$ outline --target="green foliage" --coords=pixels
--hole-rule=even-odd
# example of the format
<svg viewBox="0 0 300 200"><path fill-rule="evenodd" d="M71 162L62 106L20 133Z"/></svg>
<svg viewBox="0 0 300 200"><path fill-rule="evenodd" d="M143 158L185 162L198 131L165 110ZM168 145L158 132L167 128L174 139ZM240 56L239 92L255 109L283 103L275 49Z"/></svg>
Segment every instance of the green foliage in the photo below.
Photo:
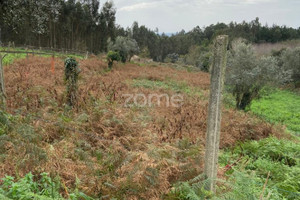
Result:
<svg viewBox="0 0 300 200"><path fill-rule="evenodd" d="M146 47L144 47L140 52L139 57L144 58L149 58L150 57L150 53L148 48Z"/></svg>
<svg viewBox="0 0 300 200"><path fill-rule="evenodd" d="M217 180L218 184L216 195L212 196L212 194L204 190L205 181L203 176L199 176L186 182L180 182L175 184L165 199L172 200L197 200L209 198L213 200L241 200L259 200L262 194L263 199L281 200L284 199L289 200L300 199L300 145L295 142L287 140L282 140L272 137L257 141L252 141L239 144L233 149L228 149L221 153L219 160L220 167L227 169L226 174L229 178L225 181L221 180ZM268 179L264 192L263 190L267 177ZM271 175L268 177L268 172Z"/></svg>
<svg viewBox="0 0 300 200"><path fill-rule="evenodd" d="M26 53L15 53L17 54L8 53L3 60L2 64L5 66L5 65L9 65L13 63L16 60L21 59L25 59L27 55ZM33 50L29 49L20 48L16 48L8 47L10 48L4 47L0 47L0 50L13 51L24 52L28 51L30 52ZM82 57L84 56L68 54L63 54L59 52L55 52L55 56L58 57L62 58L68 56L68 57L72 57L80 59L84 58ZM34 50L35 53L53 53L53 51L49 52L50 51L38 50ZM38 55L37 56L49 57L52 55ZM29 56L31 55L30 53ZM5 54L4 52L3 54Z"/></svg>
<svg viewBox="0 0 300 200"><path fill-rule="evenodd" d="M118 52L114 51L109 51L107 55L108 65L109 68L111 69L113 65L113 62L116 61L120 61L121 59L120 54Z"/></svg>
<svg viewBox="0 0 300 200"><path fill-rule="evenodd" d="M235 41L232 45L232 50L229 52L226 77L226 84L230 87L227 87L231 93L235 96L236 102L236 108L240 109L245 110L247 106L251 104L252 100L258 97L261 90L264 86L272 84L277 84L289 78L284 72L284 70L278 66L277 60L273 57L263 57L259 58L256 56L252 45L246 43L242 41Z"/></svg>
<svg viewBox="0 0 300 200"><path fill-rule="evenodd" d="M169 62L174 63L178 61L179 57L180 56L176 53L170 53L172 54L168 54L165 59L164 62Z"/></svg>
<svg viewBox="0 0 300 200"><path fill-rule="evenodd" d="M282 140L271 137L258 141L252 141L241 144L232 150L228 150L221 154L219 161L221 166L229 166L237 161L236 165L231 170L227 171L227 175L230 177L227 183L227 187L231 188L229 192L223 195L220 195L221 199L259 199L269 172L270 174L266 187L265 192L263 195L265 197L269 196L270 199L296 199L300 197L300 185L299 181L300 175L300 144L287 140Z"/></svg>
<svg viewBox="0 0 300 200"><path fill-rule="evenodd" d="M212 55L211 52L209 52L208 48L203 46L191 46L188 53L185 57L185 63L191 65L195 66L199 68L203 71L208 72L210 68L211 63L211 59Z"/></svg>
<svg viewBox="0 0 300 200"><path fill-rule="evenodd" d="M210 198L212 197L212 193L204 189L206 182L204 179L204 175L202 174L192 179L187 182L180 182L175 184L171 190L167 195L165 199L170 200L200 200Z"/></svg>
<svg viewBox="0 0 300 200"><path fill-rule="evenodd" d="M0 111L0 136L3 135L7 134L12 128L12 125L11 120L13 120L13 117L10 115L6 113L1 110Z"/></svg>
<svg viewBox="0 0 300 200"><path fill-rule="evenodd" d="M2 179L3 183L0 186L0 195L1 199L14 200L50 200L54 199L59 200L64 200L64 199L59 192L61 186L59 180L54 180L46 173L41 173L39 177L33 177L32 173L28 173L22 178L15 182L14 177L8 176ZM70 200L92 200L92 198L77 190L70 194Z"/></svg>
<svg viewBox="0 0 300 200"><path fill-rule="evenodd" d="M76 105L77 101L78 80L79 72L80 74L80 69L76 60L72 58L67 58L65 61L65 79L67 86L67 104L72 107Z"/></svg>
<svg viewBox="0 0 300 200"><path fill-rule="evenodd" d="M283 68L289 70L291 70L292 76L292 81L295 83L296 87L300 87L300 47L293 49L288 49L282 53L281 59L283 63Z"/></svg>
<svg viewBox="0 0 300 200"><path fill-rule="evenodd" d="M3 60L2 64L5 66L6 65L12 64L15 60L19 59L23 59L26 58L26 54L7 54Z"/></svg>
<svg viewBox="0 0 300 200"><path fill-rule="evenodd" d="M228 182L224 183L223 189L230 190L226 192L219 192L221 193L212 199L214 200L241 200L239 199L248 200L257 200L259 199L263 189L264 179L260 178L253 172L235 170L231 170L233 171L229 178ZM273 200L278 200L283 199L278 196L278 194L268 187L267 187L264 194L263 195L264 199L268 199L268 194L270 194Z"/></svg>
<svg viewBox="0 0 300 200"><path fill-rule="evenodd" d="M44 0L38 1L30 1L16 0L12 2L1 2L0 10L1 32L1 42L6 43L13 41L18 45L29 44L35 46L47 46L56 48L88 50L90 52L97 52L106 50L107 45L106 41L109 37L114 38L114 34L116 30L115 25L115 17L116 11L113 2L109 1L103 4L101 11L100 8L100 1L93 1L83 2L73 1L48 1ZM49 24L56 24L56 28L54 30ZM51 39L51 35L56 35L56 40ZM80 27L74 25L75 21ZM75 37L69 37L72 33ZM9 14L13 11L14 15Z"/></svg>
<svg viewBox="0 0 300 200"><path fill-rule="evenodd" d="M286 125L288 129L297 133L300 134L300 96L294 93L288 91L280 90L276 90L268 94L264 95L260 99L253 101L250 107L250 110L257 115L273 123L280 123Z"/></svg>
<svg viewBox="0 0 300 200"><path fill-rule="evenodd" d="M126 61L130 61L131 57L139 52L139 48L137 43L134 39L127 37L118 36L114 42L113 41L109 41L108 44L108 50L118 52L121 58L121 61L125 63Z"/></svg>
<svg viewBox="0 0 300 200"><path fill-rule="evenodd" d="M175 185L174 188L168 195L165 199L170 200L198 200L202 199L197 195L197 193L193 187L191 186L186 182L182 182Z"/></svg>

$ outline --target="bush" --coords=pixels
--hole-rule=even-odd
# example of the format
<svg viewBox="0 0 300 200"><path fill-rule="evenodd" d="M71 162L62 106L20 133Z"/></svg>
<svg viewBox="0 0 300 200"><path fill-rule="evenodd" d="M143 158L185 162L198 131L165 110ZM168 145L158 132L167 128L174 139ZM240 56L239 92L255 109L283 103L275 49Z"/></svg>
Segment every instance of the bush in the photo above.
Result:
<svg viewBox="0 0 300 200"><path fill-rule="evenodd" d="M164 61L167 62L176 63L178 61L179 57L180 56L176 53L171 53L173 54L168 54L165 59Z"/></svg>
<svg viewBox="0 0 300 200"><path fill-rule="evenodd" d="M239 41L232 44L232 49L229 53L228 58L226 78L226 83L228 86L229 91L233 94L236 100L236 108L243 110L249 105L253 99L259 97L259 93L262 88L267 85L273 85L277 83L283 82L288 77L283 69L279 67L276 59L272 56L259 58L255 53L253 48L251 44L246 44L243 42Z"/></svg>
<svg viewBox="0 0 300 200"><path fill-rule="evenodd" d="M139 48L137 43L135 40L128 37L126 37L118 36L115 41L115 42L109 40L108 45L108 50L118 52L120 56L121 59L120 60L125 63L126 61L130 61L131 57L139 52Z"/></svg>
<svg viewBox="0 0 300 200"><path fill-rule="evenodd" d="M185 63L200 68L200 70L207 72L209 71L211 63L211 59L212 55L211 52L209 52L207 48L202 46L193 46L189 49L189 53L185 56Z"/></svg>
<svg viewBox="0 0 300 200"><path fill-rule="evenodd" d="M113 51L109 51L107 55L108 67L111 69L113 65L113 62L116 61L120 61L121 59L121 58L118 52Z"/></svg>

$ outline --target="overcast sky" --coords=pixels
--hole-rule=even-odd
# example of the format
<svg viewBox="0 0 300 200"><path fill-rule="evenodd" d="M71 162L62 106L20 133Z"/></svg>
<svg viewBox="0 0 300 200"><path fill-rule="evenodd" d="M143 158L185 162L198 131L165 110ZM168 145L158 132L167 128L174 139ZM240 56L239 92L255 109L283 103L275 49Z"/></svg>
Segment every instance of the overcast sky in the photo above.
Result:
<svg viewBox="0 0 300 200"><path fill-rule="evenodd" d="M220 22L228 23L232 21L241 22L245 20L248 22L258 17L259 17L262 24L268 23L268 25L278 24L279 25L285 25L297 28L300 26L300 0L113 0L117 9L116 19L117 23L124 27L130 27L134 21L138 21L140 25L145 25L153 30L157 27L160 33L173 33L178 32L183 29L188 31L198 25L201 27Z"/></svg>

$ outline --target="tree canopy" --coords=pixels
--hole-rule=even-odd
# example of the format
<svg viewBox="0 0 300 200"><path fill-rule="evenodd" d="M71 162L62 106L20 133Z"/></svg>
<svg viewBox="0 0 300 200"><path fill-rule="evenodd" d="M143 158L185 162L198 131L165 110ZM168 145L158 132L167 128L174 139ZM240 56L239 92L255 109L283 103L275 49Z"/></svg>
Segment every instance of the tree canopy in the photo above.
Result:
<svg viewBox="0 0 300 200"><path fill-rule="evenodd" d="M284 26L273 25L271 26L261 24L258 17L250 22L245 22L240 23L232 22L228 24L222 23L213 24L202 28L198 26L187 32L182 30L170 36L158 33L158 29L152 30L143 25L139 25L138 22L134 22L132 27L122 27L116 23L116 8L112 0L104 2L101 8L99 0L29 0L25 1L21 0L4 0L0 2L0 38L2 43L7 44L12 41L17 46L30 45L31 46L88 51L95 53L106 52L108 45L108 39L114 42L118 36L129 37L136 41L141 50L145 50L150 57L156 61L163 61L168 55L173 54L184 55L188 53L193 46L207 47L218 34L225 34L229 35L231 41L235 38L240 37L244 38L251 42L257 43L270 42L274 43L281 41L300 38L300 28L297 29Z"/></svg>
<svg viewBox="0 0 300 200"><path fill-rule="evenodd" d="M257 56L251 44L247 44L243 41L238 40L233 42L231 51L229 51L227 67L226 80L227 87L232 93L236 100L236 108L244 110L250 104L252 100L258 97L260 92L262 88L270 84L274 85L275 84L282 83L290 79L290 74L286 73L286 70L278 65L278 62L275 57L271 56L265 57L266 56L261 57Z"/></svg>

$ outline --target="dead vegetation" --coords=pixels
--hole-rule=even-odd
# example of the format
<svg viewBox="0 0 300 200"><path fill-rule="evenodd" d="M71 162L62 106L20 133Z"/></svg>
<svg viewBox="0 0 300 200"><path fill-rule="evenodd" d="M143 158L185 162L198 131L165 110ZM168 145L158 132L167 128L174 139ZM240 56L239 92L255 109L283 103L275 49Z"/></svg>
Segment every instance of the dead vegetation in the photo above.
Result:
<svg viewBox="0 0 300 200"><path fill-rule="evenodd" d="M62 60L56 60L54 74L50 68L51 58L31 57L27 60L20 60L9 66L5 67L5 79L6 83L8 112L17 116L11 120L14 125L1 140L0 152L4 154L0 161L0 178L5 175L22 176L30 171L37 174L44 171L50 172L52 176L59 176L66 187L74 187L77 177L81 180L80 188L92 196L122 199L162 199L176 181L190 179L202 172L208 98L209 74L200 72L189 72L163 66L139 66L135 64L119 64L111 71L107 71L107 64L95 57L87 60L79 60L79 66L82 70L79 79L79 106L74 110L68 109L65 104L64 66ZM175 91L158 88L133 87L129 81L135 79L167 82L171 81L185 81L188 87L200 89L203 96L184 94L184 105L178 108L168 107L163 102L161 107L124 107L124 98L121 94L138 93L150 94L154 93L175 93ZM247 114L224 108L223 113L221 136L221 149L227 147L244 140L265 138L271 134L280 135L280 130ZM64 196L68 195L67 190L63 190Z"/></svg>

